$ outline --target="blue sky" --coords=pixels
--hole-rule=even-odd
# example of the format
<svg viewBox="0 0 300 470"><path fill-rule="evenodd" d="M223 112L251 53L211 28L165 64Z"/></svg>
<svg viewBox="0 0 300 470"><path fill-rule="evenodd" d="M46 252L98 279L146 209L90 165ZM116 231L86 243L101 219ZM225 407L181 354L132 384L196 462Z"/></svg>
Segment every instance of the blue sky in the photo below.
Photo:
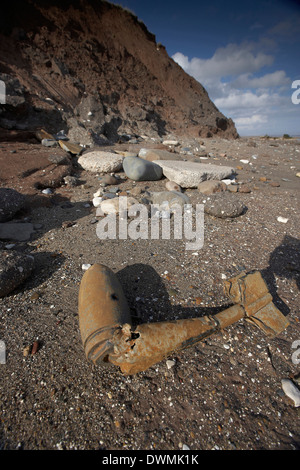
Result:
<svg viewBox="0 0 300 470"><path fill-rule="evenodd" d="M147 27L166 48L169 55L190 75L199 81L206 89L210 97L221 112L233 119L240 135L300 135L300 104L292 103L292 94L298 91L292 88L293 81L300 80L300 2L295 0L275 1L266 0L245 2L226 0L215 1L169 0L120 0L111 2L129 8ZM296 97L300 98L300 90Z"/></svg>

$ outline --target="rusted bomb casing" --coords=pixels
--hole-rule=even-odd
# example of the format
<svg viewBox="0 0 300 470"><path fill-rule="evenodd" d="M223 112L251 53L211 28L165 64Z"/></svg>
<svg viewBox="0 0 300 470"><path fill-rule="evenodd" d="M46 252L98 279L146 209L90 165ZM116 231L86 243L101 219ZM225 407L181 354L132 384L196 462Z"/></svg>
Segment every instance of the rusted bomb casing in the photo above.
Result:
<svg viewBox="0 0 300 470"><path fill-rule="evenodd" d="M244 318L252 321L271 337L278 334L288 326L289 322L274 305L266 284L259 272L240 275L225 282L225 291L231 300L237 303L213 316L209 315L198 318L144 324L137 326L134 331L131 324L129 308L121 287L115 274L107 267L97 264L90 268L84 275L81 283L79 295L79 320L82 339L87 358L97 364L101 362L113 364L119 367L124 374L135 374L145 370L173 353L187 348L201 341L214 333L223 329Z"/></svg>
<svg viewBox="0 0 300 470"><path fill-rule="evenodd" d="M209 315L198 318L185 319L173 321L141 324L132 332L129 325L124 325L123 329L117 331L113 340L114 346L114 352L110 353L108 360L120 368L125 375L138 373L147 369L170 355L190 347L196 344L220 330L244 317L244 310L240 305L235 305L214 316Z"/></svg>
<svg viewBox="0 0 300 470"><path fill-rule="evenodd" d="M86 357L94 363L107 362L107 356L113 349L112 339L116 330L126 323L131 325L131 319L129 307L121 286L116 276L108 267L98 264L93 264L84 274L80 285L78 302L79 316L79 326Z"/></svg>

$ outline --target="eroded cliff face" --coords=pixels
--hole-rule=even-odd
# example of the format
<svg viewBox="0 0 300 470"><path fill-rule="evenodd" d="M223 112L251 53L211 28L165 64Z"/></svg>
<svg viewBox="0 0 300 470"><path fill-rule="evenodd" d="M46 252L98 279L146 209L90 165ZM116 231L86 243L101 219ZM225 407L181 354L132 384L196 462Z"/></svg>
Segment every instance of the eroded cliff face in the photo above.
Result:
<svg viewBox="0 0 300 470"><path fill-rule="evenodd" d="M3 7L0 40L0 78L6 85L6 105L1 106L0 127L10 129L33 129L46 126L51 133L64 129L72 139L85 144L116 141L122 133L155 136L173 135L191 137L221 136L227 138L238 138L234 123L220 112L209 98L205 89L168 56L164 46L156 43L155 37L137 17L122 8L103 1L90 0L60 1L12 0Z"/></svg>

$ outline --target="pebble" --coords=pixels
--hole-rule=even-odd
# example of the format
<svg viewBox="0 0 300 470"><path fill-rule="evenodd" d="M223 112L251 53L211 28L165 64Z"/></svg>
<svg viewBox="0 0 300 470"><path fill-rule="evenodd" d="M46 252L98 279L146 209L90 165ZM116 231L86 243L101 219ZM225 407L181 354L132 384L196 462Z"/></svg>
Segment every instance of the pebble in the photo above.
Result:
<svg viewBox="0 0 300 470"><path fill-rule="evenodd" d="M287 223L288 221L288 219L280 216L277 218L277 222L278 221L282 223Z"/></svg>
<svg viewBox="0 0 300 470"><path fill-rule="evenodd" d="M3 297L9 294L13 291L27 279L31 274L34 268L34 260L33 256L28 255L14 251L2 251L0 255L0 297Z"/></svg>
<svg viewBox="0 0 300 470"><path fill-rule="evenodd" d="M138 156L149 161L162 160L182 160L182 157L178 154L173 153L166 150L157 149L153 149L141 148L139 152Z"/></svg>
<svg viewBox="0 0 300 470"><path fill-rule="evenodd" d="M164 142L163 140L163 145L169 146L167 145L175 146L179 145L179 141L177 140L165 140Z"/></svg>
<svg viewBox="0 0 300 470"><path fill-rule="evenodd" d="M300 391L293 382L289 379L282 379L281 384L282 384L282 388L284 392L290 399L294 401L294 405L295 407L299 407L300 405Z"/></svg>
<svg viewBox="0 0 300 470"><path fill-rule="evenodd" d="M42 190L42 193L45 194L52 194L52 190L49 188L45 188L47 189Z"/></svg>
<svg viewBox="0 0 300 470"><path fill-rule="evenodd" d="M198 187L198 191L204 194L210 195L219 192L225 191L227 187L225 183L215 180L207 180L209 181L204 181L199 184Z"/></svg>
<svg viewBox="0 0 300 470"><path fill-rule="evenodd" d="M85 270L83 271L88 270L91 266L91 264L89 264L85 263L87 264L82 264L82 270Z"/></svg>
<svg viewBox="0 0 300 470"><path fill-rule="evenodd" d="M170 369L173 367L174 367L174 366L176 362L173 360L167 360L166 363L167 368Z"/></svg>
<svg viewBox="0 0 300 470"><path fill-rule="evenodd" d="M226 192L213 195L206 201L204 208L205 213L219 218L233 218L237 217L241 215L245 212L246 208L242 201L239 201L234 194L226 191Z"/></svg>
<svg viewBox="0 0 300 470"><path fill-rule="evenodd" d="M182 190L180 186L181 185L179 185L173 181L167 181L165 186L168 191L176 191L181 192Z"/></svg>
<svg viewBox="0 0 300 470"><path fill-rule="evenodd" d="M18 211L22 209L25 203L25 198L22 194L15 190L10 188L0 188L0 222L5 222L13 218L13 217Z"/></svg>
<svg viewBox="0 0 300 470"><path fill-rule="evenodd" d="M55 139L42 139L41 143L43 146L50 147L55 147L59 144L58 143Z"/></svg>
<svg viewBox="0 0 300 470"><path fill-rule="evenodd" d="M100 184L101 186L108 185L115 185L119 183L120 181L119 179L114 176L106 174L101 180Z"/></svg>

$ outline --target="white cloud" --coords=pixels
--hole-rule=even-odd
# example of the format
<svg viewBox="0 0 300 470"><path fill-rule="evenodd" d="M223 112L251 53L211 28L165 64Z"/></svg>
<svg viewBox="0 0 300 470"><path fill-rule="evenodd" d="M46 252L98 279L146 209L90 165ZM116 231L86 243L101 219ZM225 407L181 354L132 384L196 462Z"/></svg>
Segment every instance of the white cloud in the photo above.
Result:
<svg viewBox="0 0 300 470"><path fill-rule="evenodd" d="M273 58L271 55L261 52L253 53L255 46L253 43L244 43L240 45L231 43L224 47L218 48L214 54L210 59L193 58L189 61L188 57L179 52L173 55L173 59L188 73L201 82L211 81L214 78L224 78L239 75L245 73L252 73L260 69L265 66L270 66L273 62Z"/></svg>
<svg viewBox="0 0 300 470"><path fill-rule="evenodd" d="M251 77L249 73L243 74L241 75L231 82L231 86L235 88L266 88L290 85L290 80L282 69L271 73L266 74L260 77Z"/></svg>
<svg viewBox="0 0 300 470"><path fill-rule="evenodd" d="M291 81L284 70L277 70L259 75L260 71L272 66L274 59L273 55L264 52L265 48L274 48L274 41L264 38L258 43L245 42L241 44L235 44L231 43L224 47L218 48L211 58L205 59L195 57L190 59L179 51L172 58L190 75L200 82L206 89L210 97L220 111L234 120L238 131L245 134L257 131L258 135L268 133L261 129L267 126L271 128L281 125L284 112L286 117L295 111L291 106L291 100L286 92L291 86Z"/></svg>

